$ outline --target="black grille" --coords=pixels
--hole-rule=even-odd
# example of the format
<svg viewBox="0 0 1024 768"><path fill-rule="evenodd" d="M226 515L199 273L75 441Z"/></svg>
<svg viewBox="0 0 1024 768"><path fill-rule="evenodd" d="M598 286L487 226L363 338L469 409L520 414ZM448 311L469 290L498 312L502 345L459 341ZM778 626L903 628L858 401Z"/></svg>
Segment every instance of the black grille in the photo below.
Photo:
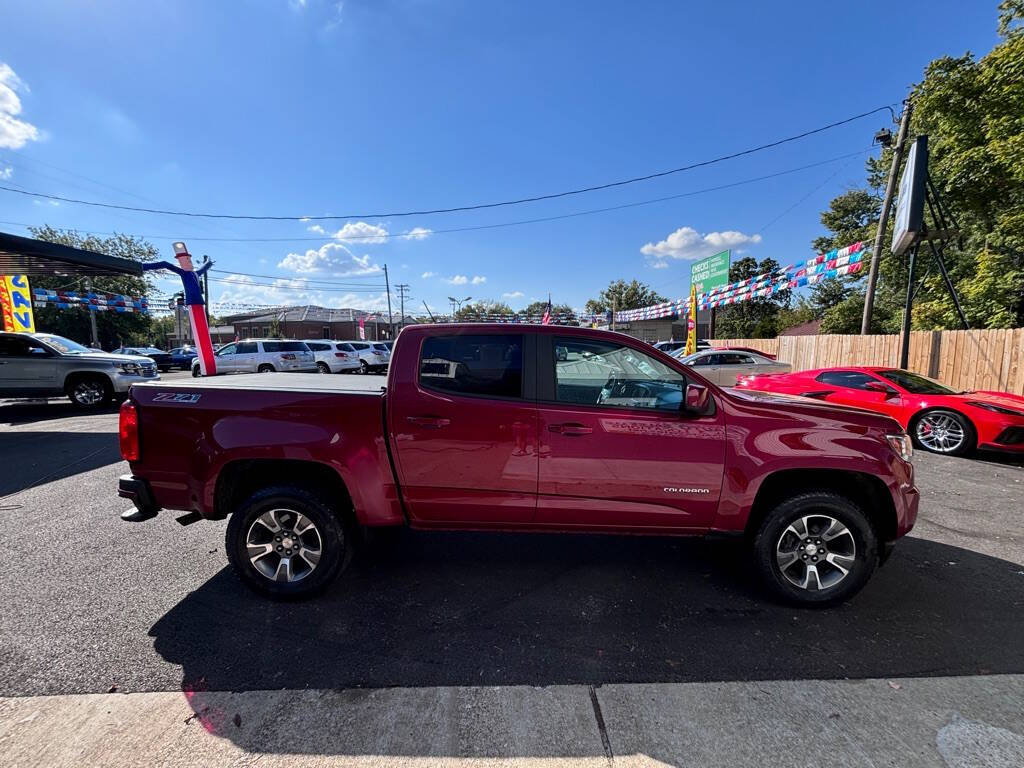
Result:
<svg viewBox="0 0 1024 768"><path fill-rule="evenodd" d="M1004 429L995 439L994 443L1005 445L1014 445L1024 443L1024 427L1015 426Z"/></svg>

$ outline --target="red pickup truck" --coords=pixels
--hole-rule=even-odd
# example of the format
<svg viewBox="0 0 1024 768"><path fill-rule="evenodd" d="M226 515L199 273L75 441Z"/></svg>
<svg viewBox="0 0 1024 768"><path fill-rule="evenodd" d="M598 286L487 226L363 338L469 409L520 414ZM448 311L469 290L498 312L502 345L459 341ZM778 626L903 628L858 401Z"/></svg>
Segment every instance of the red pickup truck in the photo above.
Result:
<svg viewBox="0 0 1024 768"><path fill-rule="evenodd" d="M669 356L625 335L579 328L511 325L423 325L404 328L395 344L388 378L274 373L134 385L121 413L119 442L132 471L120 479L119 494L136 504L125 519L146 519L162 508L187 511L181 522L230 517L226 534L227 555L244 583L270 597L299 597L324 588L344 569L363 529L382 525L418 528L734 536L746 539L763 581L776 596L805 605L831 605L855 594L915 521L918 505L908 436L891 417L798 397L718 388Z"/></svg>

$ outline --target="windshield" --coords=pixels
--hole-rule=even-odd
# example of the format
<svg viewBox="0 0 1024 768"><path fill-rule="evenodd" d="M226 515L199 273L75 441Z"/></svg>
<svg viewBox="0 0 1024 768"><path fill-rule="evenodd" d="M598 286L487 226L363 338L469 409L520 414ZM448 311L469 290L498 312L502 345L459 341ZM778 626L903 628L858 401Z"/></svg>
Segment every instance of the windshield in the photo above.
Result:
<svg viewBox="0 0 1024 768"><path fill-rule="evenodd" d="M35 337L53 347L63 354L82 354L95 352L100 350L93 350L66 338L60 336L45 334L40 334Z"/></svg>
<svg viewBox="0 0 1024 768"><path fill-rule="evenodd" d="M960 393L930 378L904 370L895 369L878 372L880 376L896 384L912 394L960 394Z"/></svg>

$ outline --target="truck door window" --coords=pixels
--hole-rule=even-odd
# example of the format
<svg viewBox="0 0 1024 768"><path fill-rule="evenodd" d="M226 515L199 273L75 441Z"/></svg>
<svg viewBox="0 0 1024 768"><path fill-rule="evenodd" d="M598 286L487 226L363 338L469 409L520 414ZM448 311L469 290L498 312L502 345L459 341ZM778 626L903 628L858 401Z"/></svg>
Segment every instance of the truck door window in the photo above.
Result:
<svg viewBox="0 0 1024 768"><path fill-rule="evenodd" d="M229 344L221 348L216 352L216 356L224 356L236 354L237 344Z"/></svg>
<svg viewBox="0 0 1024 768"><path fill-rule="evenodd" d="M562 403L651 410L679 411L685 387L685 377L654 358L627 346L609 342L584 339L556 338L555 349L564 348L564 357L555 355L556 400Z"/></svg>
<svg viewBox="0 0 1024 768"><path fill-rule="evenodd" d="M521 398L523 381L522 336L513 334L467 335L427 337L422 346L419 372L419 384L426 388L461 394L486 397Z"/></svg>

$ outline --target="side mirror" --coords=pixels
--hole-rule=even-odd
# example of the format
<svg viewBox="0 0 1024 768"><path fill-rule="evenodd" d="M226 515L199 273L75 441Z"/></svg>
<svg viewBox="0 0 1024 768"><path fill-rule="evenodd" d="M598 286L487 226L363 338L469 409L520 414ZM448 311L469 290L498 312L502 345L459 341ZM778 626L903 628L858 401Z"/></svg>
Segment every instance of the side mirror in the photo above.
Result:
<svg viewBox="0 0 1024 768"><path fill-rule="evenodd" d="M865 384L863 389L884 394L888 397L898 394L894 389L880 382L873 381Z"/></svg>
<svg viewBox="0 0 1024 768"><path fill-rule="evenodd" d="M710 397L710 392L708 388L700 384L694 383L688 383L686 386L684 400L684 412L693 415L702 415L706 413L708 404Z"/></svg>

